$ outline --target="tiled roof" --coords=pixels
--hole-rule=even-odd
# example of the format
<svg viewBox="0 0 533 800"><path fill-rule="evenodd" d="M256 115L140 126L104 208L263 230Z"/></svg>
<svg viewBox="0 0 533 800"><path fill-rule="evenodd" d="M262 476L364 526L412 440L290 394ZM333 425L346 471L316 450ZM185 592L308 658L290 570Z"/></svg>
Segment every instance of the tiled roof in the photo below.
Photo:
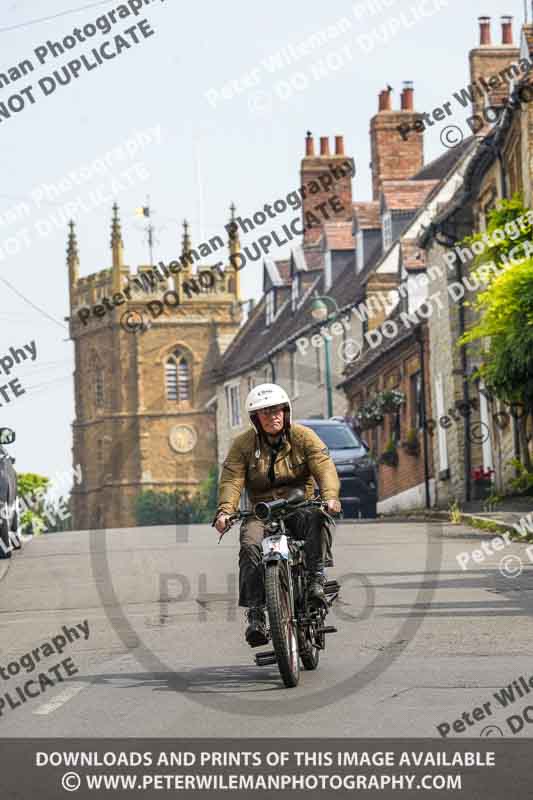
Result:
<svg viewBox="0 0 533 800"><path fill-rule="evenodd" d="M348 364L345 370L346 377L341 385L345 385L352 382L362 375L366 370L378 361L382 361L384 355L398 347L413 336L414 328L409 328L398 322L398 335L392 338L383 338L379 345L373 348L369 347L363 351L362 355L353 362ZM394 320L394 315L388 319ZM422 322L417 325L422 325L427 323Z"/></svg>
<svg viewBox="0 0 533 800"><path fill-rule="evenodd" d="M406 180L402 181L394 180L388 180L383 182L382 190L388 209L392 211L397 210L414 210L421 207L433 188L440 182L436 180Z"/></svg>
<svg viewBox="0 0 533 800"><path fill-rule="evenodd" d="M369 229L377 229L381 228L380 208L380 204L378 201L372 202L361 202L353 203L354 215L357 219L358 226L360 230Z"/></svg>
<svg viewBox="0 0 533 800"><path fill-rule="evenodd" d="M447 176L454 166L460 159L473 142L476 137L472 136L464 140L456 146L445 151L445 153L424 166L419 172L412 176L411 180L417 181L434 180L441 180Z"/></svg>
<svg viewBox="0 0 533 800"><path fill-rule="evenodd" d="M315 292L320 295L326 294L336 300L340 308L362 301L364 294L363 285L367 271L372 265L368 266L363 273L356 275L353 264L349 264L343 271L330 289L326 292L324 288L324 272L302 273L301 281L300 300L308 292L307 298L296 310L292 310L290 298L282 306L272 325L266 327L264 298L260 302L223 355L219 372L226 378L252 369L254 364L265 361L267 354L288 340L296 338L301 330L309 326L312 322L310 303Z"/></svg>
<svg viewBox="0 0 533 800"><path fill-rule="evenodd" d="M401 249L403 266L408 270L418 270L425 269L426 265L426 252L418 247L414 240L401 239Z"/></svg>
<svg viewBox="0 0 533 800"><path fill-rule="evenodd" d="M352 221L344 221L342 222L328 222L323 225L324 235L327 249L339 251L353 250L355 247L355 243L352 232Z"/></svg>

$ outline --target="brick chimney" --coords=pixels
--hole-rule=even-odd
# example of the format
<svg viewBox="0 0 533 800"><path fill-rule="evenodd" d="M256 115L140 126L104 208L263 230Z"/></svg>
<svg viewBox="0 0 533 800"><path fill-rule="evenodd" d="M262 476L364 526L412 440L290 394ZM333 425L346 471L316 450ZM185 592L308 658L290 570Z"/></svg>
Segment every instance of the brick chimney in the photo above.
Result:
<svg viewBox="0 0 533 800"><path fill-rule="evenodd" d="M422 119L421 114L414 112L414 90L411 82L405 82L401 97L401 110L392 110L392 86L379 93L378 113L371 119L370 127L373 200L378 200L383 180L400 180L409 178L422 168L424 162L423 155L423 132L413 130L414 124ZM409 130L406 137L401 135L398 129L400 125L408 126Z"/></svg>
<svg viewBox="0 0 533 800"><path fill-rule="evenodd" d="M520 53L519 46L513 42L512 16L501 16L501 32L500 43L492 44L491 27L491 18L483 15L479 20L480 31L478 47L471 50L469 55L470 67L470 78L473 96L472 105L473 114L480 114L486 105L495 106L502 106L509 93L509 83L511 79L521 77L524 73L519 69Z"/></svg>
<svg viewBox="0 0 533 800"><path fill-rule="evenodd" d="M326 136L320 137L319 154L315 154L315 145L313 135L308 131L305 144L305 156L301 162L301 186L306 188L302 206L302 214L304 229L304 246L311 246L317 243L321 236L323 223L331 221L352 221L352 180L355 170L353 158L345 155L343 136L337 135L334 139L334 154L330 149L330 138ZM325 213L317 207L325 202ZM339 203L342 209L335 210Z"/></svg>

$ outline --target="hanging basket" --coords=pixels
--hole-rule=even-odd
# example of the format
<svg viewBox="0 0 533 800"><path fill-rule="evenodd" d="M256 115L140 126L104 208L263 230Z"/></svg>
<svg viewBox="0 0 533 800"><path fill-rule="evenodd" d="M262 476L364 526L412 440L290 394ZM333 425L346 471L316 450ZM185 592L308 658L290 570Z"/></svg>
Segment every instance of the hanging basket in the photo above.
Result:
<svg viewBox="0 0 533 800"><path fill-rule="evenodd" d="M398 467L399 459L397 451L386 451L382 453L379 459L379 463L391 467Z"/></svg>

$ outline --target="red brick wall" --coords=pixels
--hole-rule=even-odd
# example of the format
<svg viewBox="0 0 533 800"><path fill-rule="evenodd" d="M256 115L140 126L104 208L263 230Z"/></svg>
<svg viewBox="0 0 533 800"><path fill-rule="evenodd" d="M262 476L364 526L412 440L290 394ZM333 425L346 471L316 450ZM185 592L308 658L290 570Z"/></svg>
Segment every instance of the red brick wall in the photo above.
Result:
<svg viewBox="0 0 533 800"><path fill-rule="evenodd" d="M306 187L302 208L302 218L305 229L304 236L304 245L312 245L317 243L321 235L321 226L324 222L333 221L351 221L353 213L352 180L355 169L353 159L341 153L330 155L308 155L301 160L301 185ZM309 228L305 216L309 212L319 219L319 224ZM333 198L337 198L342 208L336 212L331 203ZM319 204L326 204L325 211L318 209ZM338 172L340 166L344 172L344 177ZM333 180L328 187L329 177ZM320 185L320 191L314 190Z"/></svg>
<svg viewBox="0 0 533 800"><path fill-rule="evenodd" d="M380 356L375 364L362 374L358 375L354 382L345 388L354 414L364 398L369 401L378 391L395 388L401 391L406 395L406 403L402 406L400 414L400 441L405 441L408 432L412 427L412 415L411 376L420 369L419 344L411 338L393 350ZM383 500L424 483L424 464L423 433L419 432L418 437L420 448L418 457L409 454L398 444L399 465L395 467L379 464L379 500ZM392 434L394 416L387 414L381 426L363 432L362 437L369 445L376 458L384 451ZM429 344L427 327L424 331L426 410L427 419L432 419L432 414L429 365ZM429 478L433 477L433 462L431 437L428 433L428 454Z"/></svg>
<svg viewBox="0 0 533 800"><path fill-rule="evenodd" d="M383 180L401 180L409 178L421 169L424 163L423 148L423 132L411 130L415 122L422 119L421 115L413 111L381 111L371 119L370 128L372 168L372 179L373 199L378 200ZM398 131L399 125L409 125L410 129L404 138Z"/></svg>

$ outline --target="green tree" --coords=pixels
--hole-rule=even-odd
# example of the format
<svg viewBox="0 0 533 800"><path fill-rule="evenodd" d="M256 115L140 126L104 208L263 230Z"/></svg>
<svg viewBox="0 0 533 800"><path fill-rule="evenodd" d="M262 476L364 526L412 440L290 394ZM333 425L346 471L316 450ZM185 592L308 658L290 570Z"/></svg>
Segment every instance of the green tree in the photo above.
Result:
<svg viewBox="0 0 533 800"><path fill-rule="evenodd" d="M517 193L510 199L503 199L487 214L486 231L477 233L464 239L460 244L471 249L474 244L479 242L483 246L483 250L475 256L471 266L474 271L482 265L492 262L498 266L503 266L509 263L511 250L515 252L512 259L517 260L530 255L532 251L531 243L533 231L533 211L528 210L524 205L521 194ZM523 246L527 241L528 247Z"/></svg>
<svg viewBox="0 0 533 800"><path fill-rule="evenodd" d="M493 390L495 395L507 403L519 403L523 405L524 412L519 425L519 430L525 467L530 472L532 468L527 439L527 423L533 412L533 259L529 258L518 264L510 266L492 279L485 291L479 293L473 305L479 313L479 319L460 340L460 344L478 342L482 363L476 375L482 378L489 389Z"/></svg>
<svg viewBox="0 0 533 800"><path fill-rule="evenodd" d="M217 467L213 466L210 470L207 479L201 484L198 492L192 497L186 492L182 490L175 490L171 492L158 492L151 490L140 493L136 500L136 516L137 522L140 526L201 523L210 522L216 510L218 487L218 474Z"/></svg>
<svg viewBox="0 0 533 800"><path fill-rule="evenodd" d="M20 501L22 509L26 508L21 514L20 521L22 532L27 534L39 535L47 526L47 522L44 516L45 502L45 498L50 482L49 478L33 473L19 473L17 476L17 491ZM26 507L31 505L31 509Z"/></svg>

